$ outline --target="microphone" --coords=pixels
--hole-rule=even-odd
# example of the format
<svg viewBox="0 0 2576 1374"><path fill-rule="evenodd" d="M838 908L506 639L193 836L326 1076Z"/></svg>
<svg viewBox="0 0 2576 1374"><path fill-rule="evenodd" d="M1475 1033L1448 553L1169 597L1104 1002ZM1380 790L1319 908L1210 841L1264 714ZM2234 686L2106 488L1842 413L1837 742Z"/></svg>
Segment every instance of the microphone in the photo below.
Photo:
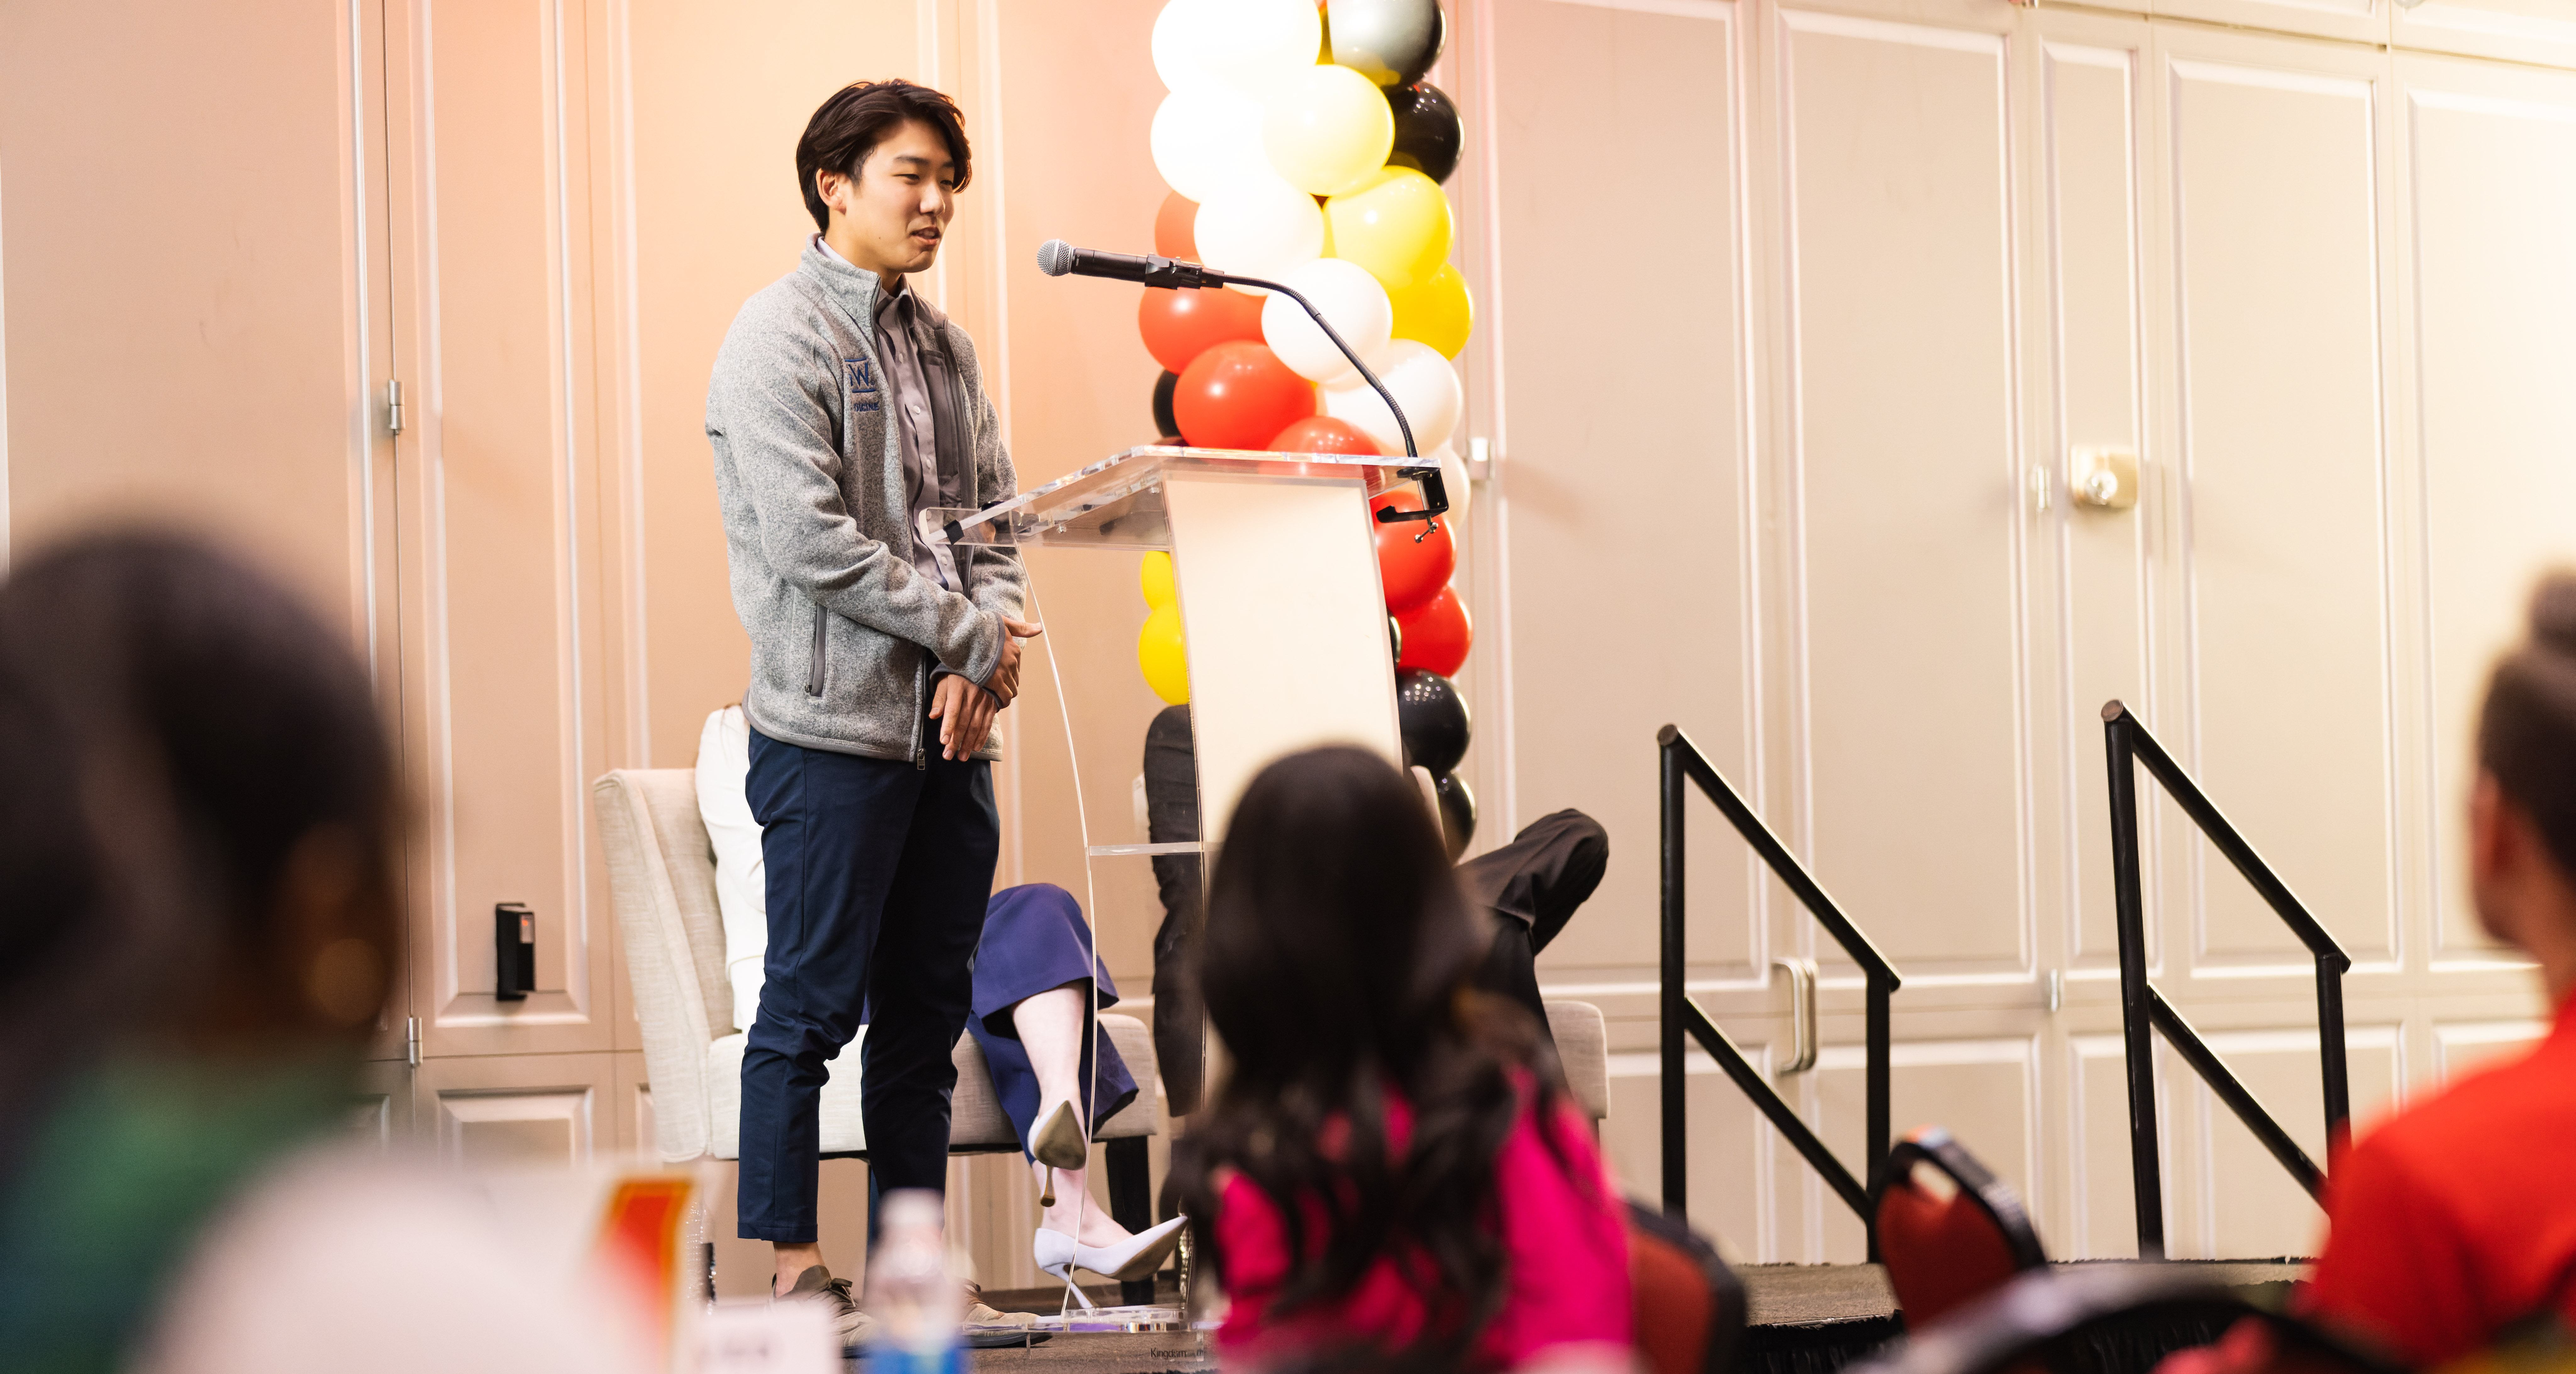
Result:
<svg viewBox="0 0 2576 1374"><path fill-rule="evenodd" d="M1206 271L1197 264L1182 262L1156 255L1136 256L1075 247L1058 238L1043 243L1038 252L1038 266L1048 276L1081 275L1131 281L1168 289L1198 288L1208 284Z"/></svg>
<svg viewBox="0 0 2576 1374"><path fill-rule="evenodd" d="M1438 527L1436 518L1449 508L1443 477L1438 465L1422 466L1408 418L1387 388L1315 306L1300 293L1278 282L1229 274L1194 263L1178 261L1157 255L1135 256L1074 247L1060 239L1050 239L1038 250L1038 266L1047 276L1082 275L1132 281L1163 289L1199 289L1234 284L1254 286L1282 295L1301 307L1379 395L1396 420L1412 465L1398 469L1399 475L1421 485L1425 510L1406 513L1387 506L1375 512L1379 523L1419 520L1428 526L1416 542Z"/></svg>

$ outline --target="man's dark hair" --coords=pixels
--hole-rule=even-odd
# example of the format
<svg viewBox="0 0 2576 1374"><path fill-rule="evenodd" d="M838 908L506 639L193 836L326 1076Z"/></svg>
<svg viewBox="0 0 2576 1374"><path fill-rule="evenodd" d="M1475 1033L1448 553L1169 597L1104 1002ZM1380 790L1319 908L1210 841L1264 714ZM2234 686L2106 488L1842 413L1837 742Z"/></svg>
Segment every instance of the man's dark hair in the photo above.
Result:
<svg viewBox="0 0 2576 1374"><path fill-rule="evenodd" d="M970 149L958 105L944 93L899 78L854 83L835 93L815 111L798 143L795 157L803 200L819 231L828 230L829 210L818 189L818 174L825 171L839 172L856 182L862 162L875 147L905 122L919 120L938 132L955 164L954 190L964 190L970 175Z"/></svg>

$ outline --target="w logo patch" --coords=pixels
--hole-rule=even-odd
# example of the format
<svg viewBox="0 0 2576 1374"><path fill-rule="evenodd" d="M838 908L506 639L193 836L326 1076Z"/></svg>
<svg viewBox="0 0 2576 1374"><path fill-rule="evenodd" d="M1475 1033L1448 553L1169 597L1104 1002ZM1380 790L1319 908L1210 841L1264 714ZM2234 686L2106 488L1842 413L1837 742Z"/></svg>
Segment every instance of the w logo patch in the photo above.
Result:
<svg viewBox="0 0 2576 1374"><path fill-rule="evenodd" d="M863 357L844 358L846 382L854 412L874 412L879 411L878 388L871 359Z"/></svg>

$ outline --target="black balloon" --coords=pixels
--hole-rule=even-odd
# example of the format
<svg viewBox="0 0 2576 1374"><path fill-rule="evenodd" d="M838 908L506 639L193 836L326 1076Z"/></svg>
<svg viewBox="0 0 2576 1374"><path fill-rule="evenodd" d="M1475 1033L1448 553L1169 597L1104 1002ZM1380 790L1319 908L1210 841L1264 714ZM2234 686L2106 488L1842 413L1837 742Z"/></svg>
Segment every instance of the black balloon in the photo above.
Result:
<svg viewBox="0 0 2576 1374"><path fill-rule="evenodd" d="M1454 775L1443 773L1435 777L1434 783L1443 831L1449 857L1453 863L1462 855L1472 841L1476 824L1476 802L1467 785Z"/></svg>
<svg viewBox="0 0 2576 1374"><path fill-rule="evenodd" d="M1172 407L1179 378L1177 374L1166 371L1160 374L1153 393L1153 413L1158 435L1171 436L1181 433Z"/></svg>
<svg viewBox="0 0 2576 1374"><path fill-rule="evenodd" d="M1424 81L1385 89L1394 116L1395 136L1387 164L1415 168L1438 182L1445 182L1457 167L1463 148L1463 124L1453 101L1443 92Z"/></svg>
<svg viewBox="0 0 2576 1374"><path fill-rule="evenodd" d="M1445 42L1445 19L1437 0L1327 0L1326 26L1333 62L1360 72L1380 86L1397 86L1417 81L1436 63Z"/></svg>
<svg viewBox="0 0 2576 1374"><path fill-rule="evenodd" d="M1445 775L1461 761L1470 743L1470 720L1467 705L1449 678L1423 670L1409 668L1398 673L1397 686L1400 736L1408 765L1422 767L1437 775Z"/></svg>

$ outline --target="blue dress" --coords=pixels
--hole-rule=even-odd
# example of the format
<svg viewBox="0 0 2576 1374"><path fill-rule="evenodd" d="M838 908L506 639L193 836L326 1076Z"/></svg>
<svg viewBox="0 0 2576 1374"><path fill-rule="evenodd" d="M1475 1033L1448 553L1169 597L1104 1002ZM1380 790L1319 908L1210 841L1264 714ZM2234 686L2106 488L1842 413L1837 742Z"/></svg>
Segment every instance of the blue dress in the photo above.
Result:
<svg viewBox="0 0 2576 1374"><path fill-rule="evenodd" d="M1011 1016L1018 1003L1033 995L1072 984L1097 983L1097 1008L1108 1008L1119 998L1107 969L1094 969L1090 929L1072 894L1052 884L1029 884L999 891L990 900L972 975L972 1011L968 1028L985 1055L1000 1104L1013 1123L1025 1150L1041 1104L1039 1084ZM1139 1088L1107 1034L1093 1021L1081 1071L1090 1085L1091 1108L1088 1135L1135 1099Z"/></svg>

